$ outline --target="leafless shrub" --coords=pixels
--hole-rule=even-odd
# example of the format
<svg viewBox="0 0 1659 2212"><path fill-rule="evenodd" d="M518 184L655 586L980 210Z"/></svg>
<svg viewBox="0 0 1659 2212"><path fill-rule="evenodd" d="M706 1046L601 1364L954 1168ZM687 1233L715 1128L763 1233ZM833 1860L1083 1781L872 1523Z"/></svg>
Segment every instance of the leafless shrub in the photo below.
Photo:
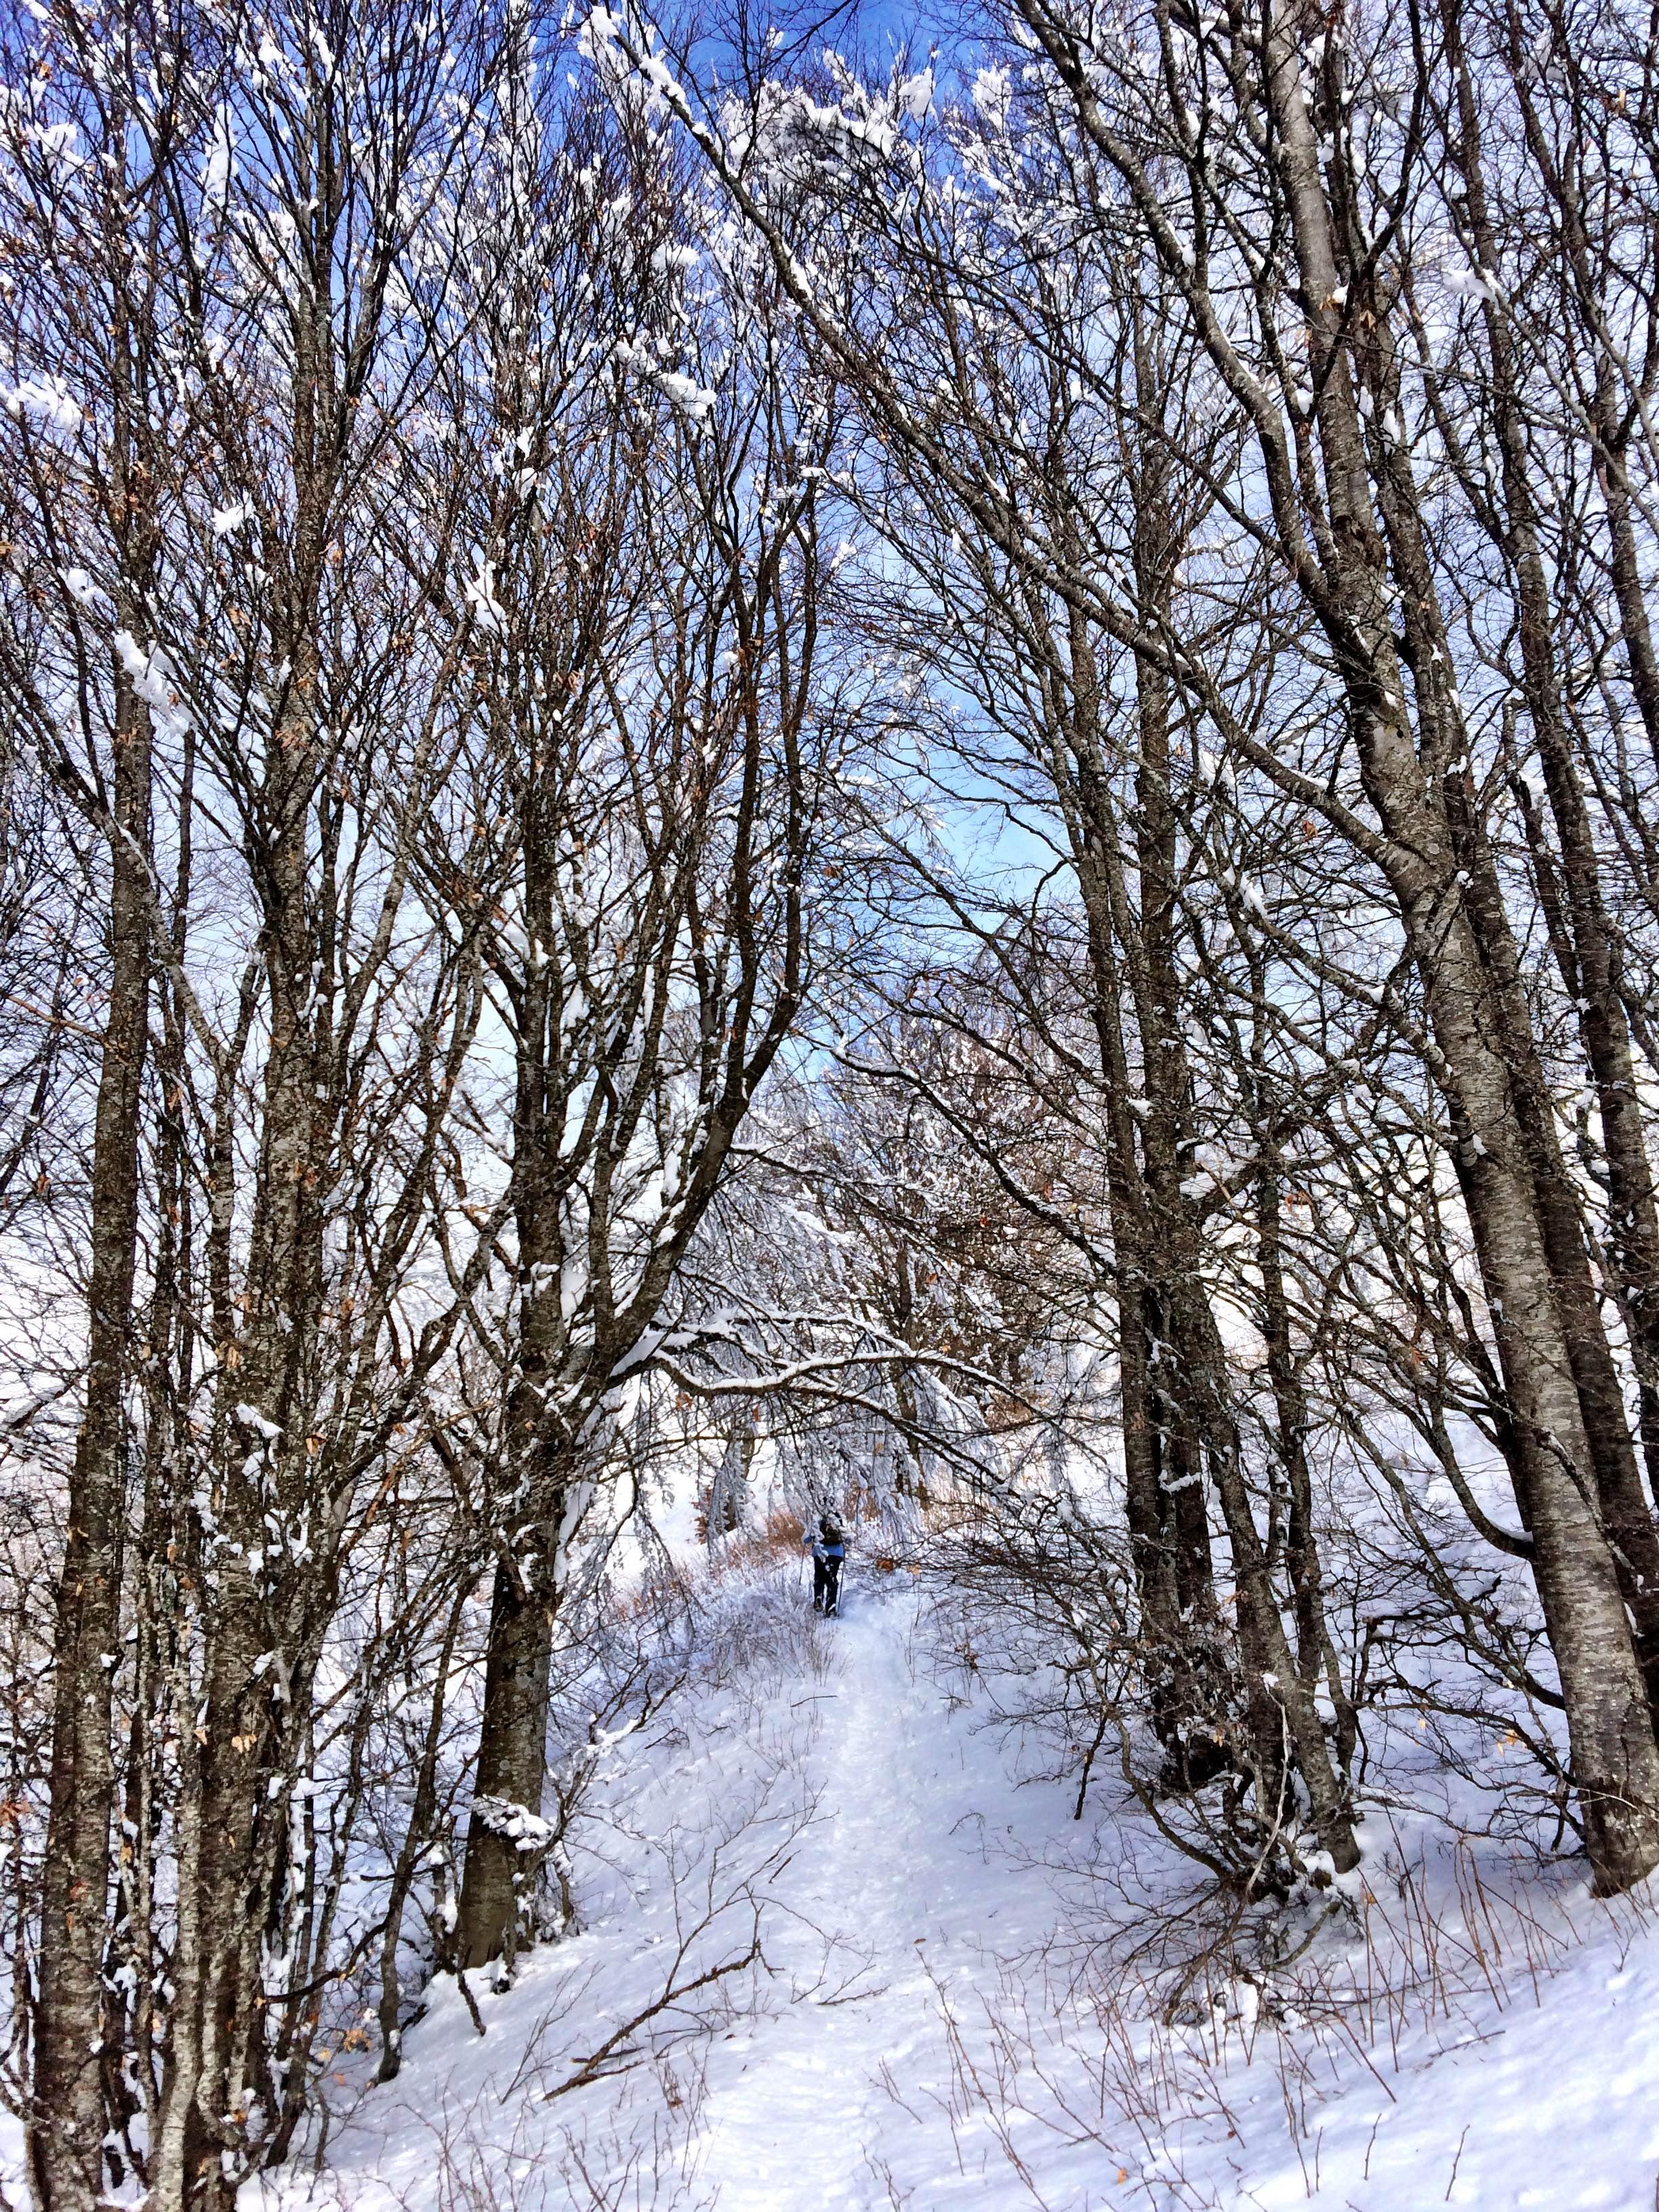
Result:
<svg viewBox="0 0 1659 2212"><path fill-rule="evenodd" d="M697 2184L696 2158L689 2142L693 2125L678 2082L671 2078L658 2084L658 2095L649 2106L624 2100L599 2124L571 2123L550 2135L535 2119L532 2108L520 2106L509 2124L494 2098L457 2104L437 2117L410 2112L410 2131L431 2142L435 2185L423 2183L418 2202L434 2201L440 2212L710 2212L713 2198ZM394 2201L410 2206L417 2200L410 2192L394 2193Z"/></svg>
<svg viewBox="0 0 1659 2212"><path fill-rule="evenodd" d="M1350 1912L1310 1899L1299 1909L1216 1915L1213 1895L1161 1913L1142 1896L1130 1913L1123 1885L1093 1915L1094 1936L1055 1937L1034 1954L982 1959L982 1971L965 1984L927 1970L949 2072L945 2087L922 2095L949 2119L954 2140L989 2131L1013 2181L1042 2206L1036 2147L1089 2148L1149 2205L1210 2212L1233 2199L1195 2174L1198 2148L1225 2137L1247 2158L1262 2089L1313 2193L1319 2183L1321 2109L1332 2093L1366 2073L1391 2106L1425 2064L1492 2029L1492 2017L1541 2002L1549 1979L1591 1936L1624 1948L1652 1929L1653 1906L1640 1893L1610 1900L1584 1899L1581 1885L1542 1903L1529 1856L1501 1857L1457 1832L1403 1834L1391 1826L1390 1843L1369 1850ZM916 2095L880 2069L876 2079L894 2101L910 2109ZM1098 1871L1076 1874L1079 1903Z"/></svg>

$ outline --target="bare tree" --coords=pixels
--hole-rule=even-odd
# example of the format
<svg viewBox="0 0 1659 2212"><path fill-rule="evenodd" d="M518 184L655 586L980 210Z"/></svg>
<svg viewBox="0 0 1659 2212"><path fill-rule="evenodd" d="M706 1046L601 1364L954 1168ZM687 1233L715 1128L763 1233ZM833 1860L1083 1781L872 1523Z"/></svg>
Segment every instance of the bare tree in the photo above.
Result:
<svg viewBox="0 0 1659 2212"><path fill-rule="evenodd" d="M819 647L817 487L834 416L786 376L764 285L738 304L749 269L723 270L697 228L666 146L637 113L568 143L524 73L499 180L491 300L452 382L452 448L469 454L468 559L453 604L471 637L464 751L434 818L428 871L441 897L477 931L508 1080L506 1181L514 1299L498 1337L506 1407L490 1511L498 1544L475 1801L459 1936L462 1960L479 1963L535 1938L537 1854L520 1849L523 1814L538 1819L546 1771L546 1677L570 1544L605 1478L625 1379L647 1365L660 1314L758 1085L799 1018L811 978L814 858L834 821L831 788L852 730Z"/></svg>

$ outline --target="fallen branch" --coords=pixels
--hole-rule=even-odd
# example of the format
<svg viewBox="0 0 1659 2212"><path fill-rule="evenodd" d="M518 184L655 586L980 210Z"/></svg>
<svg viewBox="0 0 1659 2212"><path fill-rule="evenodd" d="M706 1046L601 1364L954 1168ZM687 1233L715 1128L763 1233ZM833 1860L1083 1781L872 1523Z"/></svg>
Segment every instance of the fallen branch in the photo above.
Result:
<svg viewBox="0 0 1659 2212"><path fill-rule="evenodd" d="M592 2053L577 2062L571 2074L556 2087L543 2092L542 2100L549 2103L578 2088L627 2069L623 2067L608 2067L605 2062L624 2051L635 2032L653 2019L676 2008L683 1999L731 1975L744 1971L761 1959L761 1942L757 1927L747 1952L742 1957L728 1960L683 1984L677 1984L672 1971L666 1986L653 2002L620 2027ZM675 1960L676 1972L684 1954L683 1950Z"/></svg>

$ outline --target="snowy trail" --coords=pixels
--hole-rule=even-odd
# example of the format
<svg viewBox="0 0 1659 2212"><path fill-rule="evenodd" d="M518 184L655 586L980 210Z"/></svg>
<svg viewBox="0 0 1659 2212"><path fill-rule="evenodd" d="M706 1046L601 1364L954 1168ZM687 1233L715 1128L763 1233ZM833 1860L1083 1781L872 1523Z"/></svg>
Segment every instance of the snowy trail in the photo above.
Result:
<svg viewBox="0 0 1659 2212"><path fill-rule="evenodd" d="M877 1984L891 1984L906 1869L927 1863L915 1851L914 1792L884 1788L878 1799L867 1784L872 1775L903 1773L909 1765L915 1738L890 1678L903 1661L884 1615L851 1610L824 1632L836 1635L840 1666L822 1696L811 1765L824 1796L818 1820L791 1870L791 1906L802 1917L781 1949L811 1972L827 1936L854 1933ZM760 2026L732 2082L713 2095L703 2113L709 2160L706 2172L730 2212L793 2203L830 2205L854 2202L848 2185L848 2148L870 2134L867 2006L855 2002L826 2007L808 2002ZM894 1833L895 1807L907 1808L908 1835Z"/></svg>
<svg viewBox="0 0 1659 2212"><path fill-rule="evenodd" d="M798 2206L862 2208L890 2200L878 2180L884 2140L896 2125L912 2134L915 2127L878 2081L884 2062L908 2095L928 2093L910 2063L923 2047L937 2069L939 2029L921 1952L948 1959L965 1923L978 1932L1003 1909L996 1893L1011 1876L985 1862L975 1823L985 1790L971 1785L960 1734L914 1680L908 1646L915 1607L904 1594L883 1602L852 1595L843 1617L826 1627L837 1662L824 1692L811 1766L823 1794L819 1820L790 1870L785 1904L801 1917L787 1950L802 1977L815 1978L823 1957L821 1934L838 1939L830 1960L836 1982L856 1966L854 1990L828 2004L809 2000L757 2027L735 2079L723 2078L704 2109L706 2178L718 2186L721 2212L782 2212Z"/></svg>

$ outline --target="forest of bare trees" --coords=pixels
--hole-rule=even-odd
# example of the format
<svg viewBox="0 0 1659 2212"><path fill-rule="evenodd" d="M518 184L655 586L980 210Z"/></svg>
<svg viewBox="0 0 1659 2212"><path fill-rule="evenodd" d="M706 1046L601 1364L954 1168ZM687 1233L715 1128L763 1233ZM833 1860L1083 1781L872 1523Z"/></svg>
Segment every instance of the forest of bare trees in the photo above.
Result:
<svg viewBox="0 0 1659 2212"><path fill-rule="evenodd" d="M300 2139L330 2051L368 2049L386 2081L433 1975L501 1978L580 1918L562 1846L584 1742L652 1705L689 1592L655 1526L690 1484L709 1543L764 1520L758 1497L868 1513L884 1542L1019 1618L1051 1666L1077 1800L1108 1772L1220 1895L1281 1901L1353 1870L1375 1719L1392 1701L1491 1746L1492 1820L1623 1893L1659 1860L1659 20L1622 0L990 0L939 21L538 9L514 0L44 0L6 15L0 76L0 1093L3 2094L40 2212L220 2212Z"/></svg>

